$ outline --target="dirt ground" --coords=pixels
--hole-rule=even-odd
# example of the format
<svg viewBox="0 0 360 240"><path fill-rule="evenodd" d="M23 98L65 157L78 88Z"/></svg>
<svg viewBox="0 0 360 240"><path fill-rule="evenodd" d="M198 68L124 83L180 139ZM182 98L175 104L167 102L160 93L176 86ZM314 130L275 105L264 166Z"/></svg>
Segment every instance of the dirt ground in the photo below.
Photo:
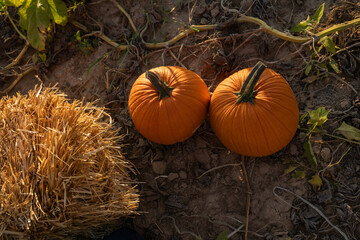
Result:
<svg viewBox="0 0 360 240"><path fill-rule="evenodd" d="M184 142L168 146L158 145L142 137L133 124L127 108L127 102L132 84L140 74L151 68L166 65L176 65L183 66L195 72L203 78L211 92L226 77L243 68L252 66L260 59L287 79L295 94L299 104L300 114L324 106L331 111L324 129L331 134L344 121L360 129L360 72L359 45L340 55L334 55L342 70L338 77L330 75L310 83L305 81L304 69L309 47L305 47L300 53L287 58L282 58L298 50L301 45L285 41L268 34L259 32L256 25L248 23L231 25L214 31L207 31L193 34L166 48L149 51L142 46L141 38L147 42L160 42L168 40L190 25L225 23L237 14L230 9L261 19L274 28L285 31L316 11L319 5L325 2L324 17L321 22L323 27L360 17L360 5L357 1L313 0L232 0L223 1L226 8L221 6L221 1L198 0L154 1L118 1L131 16L136 27L143 30L140 38L135 38L128 20L110 0L90 0L76 9L71 17L94 31L102 29L104 34L117 42L132 45L127 51L120 51L93 36L87 37L92 44L86 51L71 39L79 29L69 23L65 27L57 26L53 38L47 50L48 60L35 72L24 77L9 94L20 92L24 94L36 84L51 86L55 84L72 99L98 100L98 104L106 107L124 136L124 153L127 159L134 163L139 173L136 177L141 196L139 214L126 219L123 224L137 230L147 239L214 239L225 230L232 234L228 239L244 239L246 198L246 186L243 180L240 162L240 156L227 150L215 136L207 119L190 139ZM247 158L246 166L252 191L249 221L249 239L345 239L309 205L293 195L276 187L286 188L310 202L351 239L360 239L360 147L335 138L319 135L312 139L314 152L322 167L326 167L330 161L337 162L349 146L352 146L341 162L325 171L323 177L324 185L319 189L314 188L308 183L311 173L301 180L283 172L290 165L285 162L293 161L304 162L303 153L304 133L299 129L294 138L285 148L273 155L261 158ZM4 66L19 53L24 43L17 35L9 22L4 16L0 16L0 66ZM334 39L341 48L360 42L360 27L355 27L336 35ZM0 86L3 90L14 80L11 73L0 75ZM35 51L31 49L22 61L23 66L30 62ZM149 21L148 27L144 29L148 17ZM13 70L20 72L20 67Z"/></svg>

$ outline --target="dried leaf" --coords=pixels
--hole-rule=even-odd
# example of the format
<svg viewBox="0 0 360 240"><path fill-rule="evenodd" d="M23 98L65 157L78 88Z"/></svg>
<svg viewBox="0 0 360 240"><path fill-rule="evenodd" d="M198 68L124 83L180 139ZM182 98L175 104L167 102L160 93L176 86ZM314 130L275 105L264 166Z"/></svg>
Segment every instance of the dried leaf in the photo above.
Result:
<svg viewBox="0 0 360 240"><path fill-rule="evenodd" d="M314 76L305 77L307 78L302 79L302 83L303 82L310 84L312 83L318 79L318 76L312 75Z"/></svg>
<svg viewBox="0 0 360 240"><path fill-rule="evenodd" d="M352 126L347 124L344 122L342 122L341 126L337 129L335 130L340 131L340 132L343 136L350 140L360 141L360 130Z"/></svg>

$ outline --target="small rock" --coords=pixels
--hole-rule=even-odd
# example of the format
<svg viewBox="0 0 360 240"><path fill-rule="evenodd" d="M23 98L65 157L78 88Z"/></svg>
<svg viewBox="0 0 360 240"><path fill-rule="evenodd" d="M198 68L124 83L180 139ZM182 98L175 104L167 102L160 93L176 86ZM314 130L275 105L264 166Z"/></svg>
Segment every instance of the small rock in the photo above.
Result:
<svg viewBox="0 0 360 240"><path fill-rule="evenodd" d="M315 145L312 147L314 154L319 154L320 152L320 146L319 145Z"/></svg>
<svg viewBox="0 0 360 240"><path fill-rule="evenodd" d="M167 165L165 161L154 161L152 164L152 166L154 173L159 174L164 174L166 170Z"/></svg>
<svg viewBox="0 0 360 240"><path fill-rule="evenodd" d="M340 102L340 106L342 110L345 110L351 107L351 101L349 99L345 99Z"/></svg>
<svg viewBox="0 0 360 240"><path fill-rule="evenodd" d="M186 189L188 185L184 182L182 183L181 183L180 187L184 189L185 187Z"/></svg>
<svg viewBox="0 0 360 240"><path fill-rule="evenodd" d="M201 18L200 23L200 24L205 25L209 22L208 21L206 18Z"/></svg>
<svg viewBox="0 0 360 240"><path fill-rule="evenodd" d="M178 175L180 174L174 173L170 173L168 176L168 180L171 181L172 181L180 176Z"/></svg>
<svg viewBox="0 0 360 240"><path fill-rule="evenodd" d="M299 154L297 147L295 144L290 144L290 146L289 150L291 155L296 156Z"/></svg>
<svg viewBox="0 0 360 240"><path fill-rule="evenodd" d="M181 179L186 179L187 177L187 173L185 171L181 171L180 170L179 175Z"/></svg>
<svg viewBox="0 0 360 240"><path fill-rule="evenodd" d="M195 152L195 157L197 161L198 161L202 164L203 164L206 169L210 169L211 167L210 168L210 163L211 159L207 151L203 150L201 151L200 151L196 153Z"/></svg>
<svg viewBox="0 0 360 240"><path fill-rule="evenodd" d="M214 19L219 13L219 9L220 8L216 7L215 8L211 10L211 15Z"/></svg>
<svg viewBox="0 0 360 240"><path fill-rule="evenodd" d="M331 158L331 150L329 148L325 147L323 149L322 147L320 154L321 156L324 161L329 162Z"/></svg>

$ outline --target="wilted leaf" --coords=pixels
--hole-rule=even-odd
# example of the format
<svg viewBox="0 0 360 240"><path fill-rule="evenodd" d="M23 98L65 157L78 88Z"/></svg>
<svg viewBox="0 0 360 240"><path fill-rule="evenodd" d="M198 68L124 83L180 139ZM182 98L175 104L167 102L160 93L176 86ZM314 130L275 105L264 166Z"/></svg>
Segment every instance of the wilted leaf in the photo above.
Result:
<svg viewBox="0 0 360 240"><path fill-rule="evenodd" d="M313 64L312 60L307 66L305 70L305 75L308 76L312 68Z"/></svg>
<svg viewBox="0 0 360 240"><path fill-rule="evenodd" d="M298 166L289 166L288 168L283 171L285 172L283 173L288 174L294 171Z"/></svg>
<svg viewBox="0 0 360 240"><path fill-rule="evenodd" d="M340 73L339 67L337 63L334 59L331 58L331 61L330 59L329 64L336 73Z"/></svg>
<svg viewBox="0 0 360 240"><path fill-rule="evenodd" d="M305 171L295 171L295 173L291 176L294 178L305 178L306 176L306 175Z"/></svg>
<svg viewBox="0 0 360 240"><path fill-rule="evenodd" d="M25 0L19 10L20 20L20 25L23 29L27 30L27 37L31 45L36 49L40 51L45 50L46 31L50 24L52 19L56 24L62 24L66 23L67 19L67 9L66 5L63 1L59 0Z"/></svg>
<svg viewBox="0 0 360 240"><path fill-rule="evenodd" d="M337 53L336 52L336 47L334 43L332 38L329 38L325 39L325 40L323 44L327 50L328 51L333 54Z"/></svg>
<svg viewBox="0 0 360 240"><path fill-rule="evenodd" d="M217 236L216 240L227 240L228 239L228 235L226 230L224 231Z"/></svg>
<svg viewBox="0 0 360 240"><path fill-rule="evenodd" d="M314 76L305 77L307 78L302 79L302 83L303 82L310 84L312 83L318 79L318 76L312 75Z"/></svg>
<svg viewBox="0 0 360 240"><path fill-rule="evenodd" d="M315 169L317 168L317 160L314 154L311 144L310 140L307 140L304 144L304 153L302 157L307 159L311 166Z"/></svg>
<svg viewBox="0 0 360 240"><path fill-rule="evenodd" d="M323 5L320 5L314 14L312 18L312 20L316 22L317 23L319 23L323 15L325 3L321 4Z"/></svg>
<svg viewBox="0 0 360 240"><path fill-rule="evenodd" d="M342 122L341 126L337 129L336 130L340 131L341 134L345 137L350 140L353 140L360 141L360 130L352 126L347 124L344 122Z"/></svg>
<svg viewBox="0 0 360 240"><path fill-rule="evenodd" d="M23 2L26 0L6 0L4 1L5 3L6 4L10 6L13 6L18 7L23 4Z"/></svg>
<svg viewBox="0 0 360 240"><path fill-rule="evenodd" d="M326 107L319 107L318 109L310 111L309 114L310 118L308 122L306 123L320 126L322 125L328 120L327 116L328 114L331 110L328 111L324 108Z"/></svg>
<svg viewBox="0 0 360 240"><path fill-rule="evenodd" d="M321 187L323 183L322 184L322 180L318 174L314 174L316 175L313 175L311 179L308 181L313 187L317 187L319 190L320 188Z"/></svg>

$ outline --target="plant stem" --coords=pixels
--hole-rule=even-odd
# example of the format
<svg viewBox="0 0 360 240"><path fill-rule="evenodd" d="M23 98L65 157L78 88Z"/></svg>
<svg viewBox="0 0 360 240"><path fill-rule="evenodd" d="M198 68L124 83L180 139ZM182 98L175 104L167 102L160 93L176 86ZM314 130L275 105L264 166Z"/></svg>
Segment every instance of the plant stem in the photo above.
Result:
<svg viewBox="0 0 360 240"><path fill-rule="evenodd" d="M241 155L242 164L242 168L243 174L247 189L247 199L246 210L245 235L245 240L247 240L248 236L249 217L250 208L251 198L251 190L247 174L246 170L245 161L245 156Z"/></svg>
<svg viewBox="0 0 360 240"><path fill-rule="evenodd" d="M234 93L238 98L236 104L238 104L242 102L250 102L254 104L254 89L261 75L267 67L260 61L259 61L252 70L246 79L240 91Z"/></svg>
<svg viewBox="0 0 360 240"><path fill-rule="evenodd" d="M146 77L156 89L159 95L159 101L164 98L166 97L170 97L171 96L171 92L174 88L167 86L169 85L165 82L160 80L158 75L150 71L147 71L145 75Z"/></svg>
<svg viewBox="0 0 360 240"><path fill-rule="evenodd" d="M4 91L0 91L0 96L8 94L16 85L23 77L33 71L35 71L39 69L39 66L33 65L35 66L33 66L25 71L17 75L17 77L10 86L5 89Z"/></svg>
<svg viewBox="0 0 360 240"><path fill-rule="evenodd" d="M313 37L306 37L294 36L290 34L282 32L273 28L268 25L263 21L257 18L247 16L243 15L237 19L237 23L242 23L247 22L256 24L260 26L260 30L266 32L279 38L284 40L293 42L297 43L301 43L312 42ZM181 32L170 40L164 42L154 43L144 43L145 48L150 49L159 49L167 47L175 43L183 38L188 36L193 33L197 32L215 30L219 25L215 24L213 25L192 25L187 29ZM335 25L316 34L313 35L319 39L323 37L331 34L336 31L341 31L356 25L360 23L360 18L359 18L339 24ZM111 45L120 48L121 50L126 49L129 45L119 45L103 34L101 34L102 39L107 42ZM127 19L131 20L130 15ZM74 22L76 21L70 21L75 25ZM115 0L111 1L116 2Z"/></svg>
<svg viewBox="0 0 360 240"><path fill-rule="evenodd" d="M315 133L320 133L320 134L335 138L346 141L352 143L356 144L360 144L360 142L353 141L345 138L330 134L327 133L323 131L318 131ZM303 128L297 128L299 129L307 132L308 130L309 132L309 129ZM309 134L312 132L314 131L310 131Z"/></svg>
<svg viewBox="0 0 360 240"><path fill-rule="evenodd" d="M19 62L24 55L28 49L29 45L29 43L26 39L26 43L25 45L17 57L9 64L2 69L0 70L6 70L14 66L19 63Z"/></svg>
<svg viewBox="0 0 360 240"><path fill-rule="evenodd" d="M27 39L25 35L19 30L13 21L10 15L7 11L8 10L5 10L5 14L8 18L10 21L12 25L16 31L20 36L22 38L26 41L27 41Z"/></svg>
<svg viewBox="0 0 360 240"><path fill-rule="evenodd" d="M119 3L115 0L111 0L111 2L113 2L118 8L127 18L129 22L135 33L137 33L137 29L132 20L131 17Z"/></svg>

